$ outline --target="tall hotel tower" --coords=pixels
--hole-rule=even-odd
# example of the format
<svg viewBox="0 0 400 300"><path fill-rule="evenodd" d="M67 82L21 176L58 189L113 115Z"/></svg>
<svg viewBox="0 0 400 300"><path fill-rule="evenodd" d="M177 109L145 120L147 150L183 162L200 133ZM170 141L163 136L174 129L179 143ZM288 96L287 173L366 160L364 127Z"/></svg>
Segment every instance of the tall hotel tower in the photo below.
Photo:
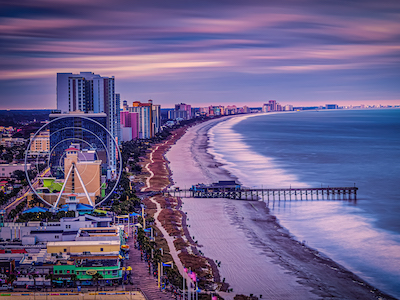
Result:
<svg viewBox="0 0 400 300"><path fill-rule="evenodd" d="M80 111L84 113L106 113L106 127L113 137L119 142L120 140L120 107L119 98L115 93L115 77L105 77L89 72L81 72L80 74L64 73L57 73L57 108L63 114L75 111ZM115 158L116 150L113 142L107 140L107 146Z"/></svg>

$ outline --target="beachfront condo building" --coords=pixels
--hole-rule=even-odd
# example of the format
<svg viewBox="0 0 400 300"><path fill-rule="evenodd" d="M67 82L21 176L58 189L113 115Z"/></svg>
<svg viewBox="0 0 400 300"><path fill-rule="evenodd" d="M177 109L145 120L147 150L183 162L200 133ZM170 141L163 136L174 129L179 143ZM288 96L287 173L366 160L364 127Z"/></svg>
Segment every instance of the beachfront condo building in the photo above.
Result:
<svg viewBox="0 0 400 300"><path fill-rule="evenodd" d="M192 118L192 110L191 105L190 105L183 103L179 103L181 104L176 104L174 110L168 111L168 119L173 120L181 119L182 120L188 120Z"/></svg>
<svg viewBox="0 0 400 300"><path fill-rule="evenodd" d="M127 109L120 112L121 126L121 135L122 141L129 141L133 139L137 139L139 135L138 130L138 123L139 113L135 112L129 112Z"/></svg>
<svg viewBox="0 0 400 300"><path fill-rule="evenodd" d="M139 101L135 101L132 103L132 107L127 106L124 102L123 110L132 113L137 113L137 138L143 139L152 138L156 134L160 132L161 128L161 110L160 105L154 105L152 100L148 100L148 103L142 103Z"/></svg>
<svg viewBox="0 0 400 300"><path fill-rule="evenodd" d="M89 72L80 72L80 74L64 73L57 73L57 108L62 114L77 111L88 113L106 113L106 128L116 140L120 140L120 109L119 94L115 94L115 80L114 76L110 77L105 77ZM108 146L115 148L110 142Z"/></svg>
<svg viewBox="0 0 400 300"><path fill-rule="evenodd" d="M102 168L111 172L116 168L116 163L117 159L115 145L111 138L104 129L107 125L107 115L104 113L93 113L72 112L65 114L56 113L49 115L50 122L50 144L51 154L49 158L53 176L58 177L58 172L61 178L64 174L59 172L60 164L60 158L63 157L65 149L69 148L72 143L78 143L81 149L95 150L98 156L102 161Z"/></svg>

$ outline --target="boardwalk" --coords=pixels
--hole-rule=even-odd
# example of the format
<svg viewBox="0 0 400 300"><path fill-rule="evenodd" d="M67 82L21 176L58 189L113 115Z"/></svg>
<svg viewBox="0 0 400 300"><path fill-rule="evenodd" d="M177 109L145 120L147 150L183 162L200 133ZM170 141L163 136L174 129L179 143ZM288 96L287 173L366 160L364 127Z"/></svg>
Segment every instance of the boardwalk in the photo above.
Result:
<svg viewBox="0 0 400 300"><path fill-rule="evenodd" d="M133 284L125 286L126 290L130 290L133 288L139 288L147 298L149 300L154 300L158 299L163 300L169 300L174 299L171 294L162 292L157 288L157 280L151 275L149 275L147 263L143 259L143 262L140 257L140 251L134 248L133 238L128 239L128 244L130 247L129 260L126 261L126 265L132 267L132 278Z"/></svg>
<svg viewBox="0 0 400 300"><path fill-rule="evenodd" d="M328 187L324 188L310 188L268 189L248 189L244 188L236 189L211 189L205 188L196 190L188 189L180 190L182 189L168 190L164 191L164 193L168 193L174 196L197 198L226 198L240 200L261 201L272 201L276 200L280 201L313 200L356 200L358 187Z"/></svg>

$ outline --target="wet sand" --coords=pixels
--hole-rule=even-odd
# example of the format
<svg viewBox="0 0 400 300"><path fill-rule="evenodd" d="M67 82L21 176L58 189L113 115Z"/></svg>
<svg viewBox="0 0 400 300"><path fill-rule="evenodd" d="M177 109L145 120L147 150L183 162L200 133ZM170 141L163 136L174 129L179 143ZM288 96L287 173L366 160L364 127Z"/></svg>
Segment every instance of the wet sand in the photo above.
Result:
<svg viewBox="0 0 400 300"><path fill-rule="evenodd" d="M182 209L187 213L187 222L191 236L198 241L199 249L208 257L221 262L220 275L233 288L233 292L222 295L227 299L233 299L234 295L239 293L261 295L263 299L379 299L394 299L373 288L357 276L315 250L311 249L292 238L289 234L270 213L265 203L222 199L201 199L185 198ZM231 175L219 165L207 151L208 144L207 131L213 126L224 119L207 121L189 128L183 137L178 140L166 154L175 186L183 188L199 183L211 183L220 180L232 180Z"/></svg>

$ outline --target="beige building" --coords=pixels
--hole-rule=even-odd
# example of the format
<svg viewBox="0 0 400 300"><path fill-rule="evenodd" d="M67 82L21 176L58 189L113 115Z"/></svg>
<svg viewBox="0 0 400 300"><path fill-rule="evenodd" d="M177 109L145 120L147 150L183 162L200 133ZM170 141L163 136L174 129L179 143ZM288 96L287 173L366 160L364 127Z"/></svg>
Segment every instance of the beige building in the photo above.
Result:
<svg viewBox="0 0 400 300"><path fill-rule="evenodd" d="M41 132L31 141L30 151L30 154L32 154L47 153L50 149L50 134L49 130ZM34 135L32 132L31 136L31 140L32 139Z"/></svg>
<svg viewBox="0 0 400 300"><path fill-rule="evenodd" d="M79 203L94 206L95 202L97 196L101 196L101 160L95 160L95 152L91 153L90 151L81 151L73 146L65 150L64 165L64 180L55 180L54 188L50 188L44 187L37 187L36 190L40 197L47 203L55 208L68 203L71 193L74 197L73 201L75 204ZM27 199L32 201L32 196Z"/></svg>
<svg viewBox="0 0 400 300"><path fill-rule="evenodd" d="M120 250L120 240L112 240L110 241L72 241L50 242L47 243L47 253L68 253L74 255L85 255L89 254L94 255L118 255Z"/></svg>
<svg viewBox="0 0 400 300"><path fill-rule="evenodd" d="M66 150L66 156L64 160L65 187L63 192L68 194L72 193L76 194L81 203L89 204L86 193L90 198L94 204L96 196L100 196L101 192L100 188L101 186L101 160L79 160L78 157L79 150L72 147L67 149Z"/></svg>

